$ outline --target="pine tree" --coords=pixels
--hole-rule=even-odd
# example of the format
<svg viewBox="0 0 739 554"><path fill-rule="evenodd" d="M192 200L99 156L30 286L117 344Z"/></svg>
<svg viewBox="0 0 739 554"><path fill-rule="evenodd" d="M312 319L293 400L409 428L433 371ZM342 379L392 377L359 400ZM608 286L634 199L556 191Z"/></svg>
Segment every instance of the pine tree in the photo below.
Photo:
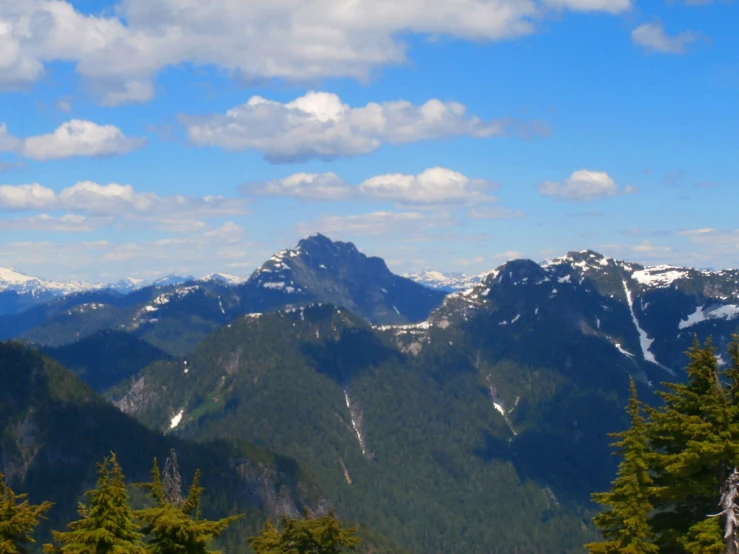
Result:
<svg viewBox="0 0 739 554"><path fill-rule="evenodd" d="M87 506L80 504L79 511L80 520L68 524L69 531L65 532L52 531L55 542L62 544L59 548L45 544L44 551L48 553L63 554L147 554L141 542L144 536L138 532L138 527L133 520L133 512L129 505L129 496L126 490L125 479L115 455L111 452L111 456L98 465L98 479L96 489L86 492L90 502Z"/></svg>
<svg viewBox="0 0 739 554"><path fill-rule="evenodd" d="M343 528L332 509L327 515L314 518L306 508L304 519L296 519L283 517L281 521L282 531L278 531L272 523L268 521L261 535L257 537L252 537L247 540L257 554L338 554L348 550L352 552L361 541L356 535L357 528Z"/></svg>
<svg viewBox="0 0 739 554"><path fill-rule="evenodd" d="M33 532L45 514L53 505L49 502L44 502L38 505L30 504L25 494L15 494L5 481L4 475L0 472L0 554L27 554L29 545L35 542L31 536Z"/></svg>
<svg viewBox="0 0 739 554"><path fill-rule="evenodd" d="M152 470L152 483L137 485L148 490L150 497L157 503L154 507L138 511L135 516L144 524L144 532L151 537L148 548L150 554L219 554L208 546L232 523L242 517L241 515L232 516L215 521L200 519L200 499L204 489L199 486L201 472L197 471L185 499L181 499L181 489L176 488L181 481L176 462L176 454L172 453L166 465L163 483L156 459Z"/></svg>
<svg viewBox="0 0 739 554"><path fill-rule="evenodd" d="M656 514L652 520L652 525L659 538L658 543L664 551L697 554L721 554L724 544L720 520L709 517L719 502L723 484L732 472L739 459L739 405L735 397L736 383L731 383L737 374L736 370L721 372L716 359L714 348L709 338L703 348L696 339L688 354L690 362L687 368L687 382L683 384L666 383L667 391L658 393L664 401L664 407L648 410L650 421L646 428L654 451L655 501Z"/></svg>
<svg viewBox="0 0 739 554"><path fill-rule="evenodd" d="M619 465L617 476L609 492L596 493L592 495L594 501L608 508L594 518L594 522L604 537L603 541L584 545L590 552L596 554L645 554L658 552L647 517L653 508L650 502L650 488L653 483L649 471L648 459L650 455L650 448L645 432L645 421L641 412L641 405L638 400L636 386L633 379L630 379L630 399L626 410L630 419L630 429L609 435L621 439L611 445L619 449L623 459Z"/></svg>

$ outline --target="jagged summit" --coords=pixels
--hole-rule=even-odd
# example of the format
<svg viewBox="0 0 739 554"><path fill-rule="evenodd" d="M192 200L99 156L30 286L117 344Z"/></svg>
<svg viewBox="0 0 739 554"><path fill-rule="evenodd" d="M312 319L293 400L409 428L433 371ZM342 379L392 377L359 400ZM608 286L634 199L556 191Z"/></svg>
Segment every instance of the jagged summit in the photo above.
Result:
<svg viewBox="0 0 739 554"><path fill-rule="evenodd" d="M244 286L252 297L259 300L258 311L264 311L288 304L304 304L308 302L330 302L344 307L372 322L393 323L405 323L424 319L430 311L441 303L444 295L443 291L433 291L408 279L393 274L381 258L368 256L361 252L350 242L334 241L322 234L316 234L300 240L295 248L283 250L275 254L253 273Z"/></svg>
<svg viewBox="0 0 739 554"><path fill-rule="evenodd" d="M349 252L353 251L358 252L356 246L350 242L334 241L328 237L320 233L316 233L300 240L295 250L304 250L309 251L316 248L323 249L331 249L338 252L344 251Z"/></svg>

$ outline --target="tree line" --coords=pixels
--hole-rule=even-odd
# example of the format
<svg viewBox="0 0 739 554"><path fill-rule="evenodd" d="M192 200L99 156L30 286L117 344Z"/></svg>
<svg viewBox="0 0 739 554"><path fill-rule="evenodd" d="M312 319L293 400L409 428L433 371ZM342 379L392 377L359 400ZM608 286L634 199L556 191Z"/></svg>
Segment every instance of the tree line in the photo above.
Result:
<svg viewBox="0 0 739 554"><path fill-rule="evenodd" d="M96 488L86 493L87 503L79 503L78 519L68 524L66 531L52 531L52 542L42 545L45 554L220 554L210 548L212 543L233 523L244 516L233 515L217 520L208 520L201 517L200 500L204 489L200 485L200 471L196 472L192 482L184 495L175 451L171 451L162 472L154 459L151 482L133 485L146 491L152 507L136 510L132 508L123 472L113 452L99 464ZM344 528L333 511L317 518L306 509L304 519L282 517L277 525L268 519L261 534L247 539L256 554L335 554L354 550L360 542L356 528ZM0 472L0 554L28 554L35 545L33 533L52 506L50 501L32 505L25 494L15 494Z"/></svg>
<svg viewBox="0 0 739 554"><path fill-rule="evenodd" d="M697 338L688 353L687 380L683 383L663 383L664 390L655 392L663 402L655 408L639 401L633 378L627 411L631 426L623 432L612 434L621 459L616 477L609 491L593 494L593 500L605 508L594 520L603 540L584 545L592 554L647 554L652 553L739 554L737 530L739 519L739 357L739 337L735 336L728 348L729 364L723 363L709 337L702 346Z"/></svg>

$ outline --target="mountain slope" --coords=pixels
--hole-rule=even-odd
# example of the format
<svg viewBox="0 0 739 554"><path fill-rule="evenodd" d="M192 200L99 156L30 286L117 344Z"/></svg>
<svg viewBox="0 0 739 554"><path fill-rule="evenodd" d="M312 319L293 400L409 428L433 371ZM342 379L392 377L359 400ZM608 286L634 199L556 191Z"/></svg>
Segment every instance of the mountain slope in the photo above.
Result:
<svg viewBox="0 0 739 554"><path fill-rule="evenodd" d="M535 466L535 457L525 448L512 448L518 440L491 400L485 365L475 367L474 354L457 329L432 329L432 347L417 356L403 353L395 342L394 330L378 331L346 310L328 305L315 305L256 316L245 316L209 335L188 358L187 362L161 362L145 370L132 388L119 387L113 396L120 407L156 429L174 429L183 437L240 439L270 446L296 457L314 472L338 507L353 518L360 518L414 552L520 551L525 552L580 552L580 544L590 535L581 528L586 509L576 496L563 494L559 502L539 475L522 471ZM532 422L537 402L552 398L547 389L559 384L552 378L520 405ZM611 393L608 412L620 413L617 394ZM570 471L560 463L554 473ZM551 442L559 436L539 434Z"/></svg>
<svg viewBox="0 0 739 554"><path fill-rule="evenodd" d="M266 449L234 441L196 444L149 430L98 397L72 374L54 362L19 344L0 342L0 468L17 490L28 492L34 501L49 499L56 502L45 527L61 528L75 514L77 502L95 482L95 465L112 450L118 454L118 458L131 481L148 481L153 457L165 458L172 447L177 450L184 479L189 481L197 467L203 471L204 499L204 515L221 517L236 510L248 516L227 535L221 545L231 554L247 553L244 537L259 531L265 518L284 514L297 517L305 505L320 513L332 505L313 480L294 459L272 453ZM375 552L401 552L368 528L362 532L370 538L366 548L376 548Z"/></svg>
<svg viewBox="0 0 739 554"><path fill-rule="evenodd" d="M42 352L73 372L98 393L105 391L114 385L135 376L140 370L156 361L170 359L167 353L128 333L118 331L106 330L65 346L43 348Z"/></svg>

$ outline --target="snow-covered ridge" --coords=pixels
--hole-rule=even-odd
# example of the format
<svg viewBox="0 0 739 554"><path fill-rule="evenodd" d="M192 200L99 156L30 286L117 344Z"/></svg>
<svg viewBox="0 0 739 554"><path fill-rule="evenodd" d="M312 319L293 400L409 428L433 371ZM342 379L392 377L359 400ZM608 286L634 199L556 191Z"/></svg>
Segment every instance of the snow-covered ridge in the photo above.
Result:
<svg viewBox="0 0 739 554"><path fill-rule="evenodd" d="M12 268L0 267L0 292L10 291L22 294L60 296L77 293L109 289L125 294L149 286L165 286L180 285L192 281L207 282L211 281L220 282L230 286L234 286L245 282L246 278L223 273L211 273L199 279L189 276L167 275L154 280L149 280L133 277L127 277L114 282L99 282L93 283L81 280L59 281L32 276Z"/></svg>
<svg viewBox="0 0 739 554"><path fill-rule="evenodd" d="M468 289L481 282L483 278L487 275L487 272L476 275L468 275L464 273L445 273L438 271L430 270L426 270L419 273L406 273L403 276L427 287L447 291L458 291Z"/></svg>
<svg viewBox="0 0 739 554"><path fill-rule="evenodd" d="M104 285L98 284L93 284L83 281L54 281L28 275L12 268L0 268L0 291L14 291L22 294L46 292L58 295L68 294L90 290L104 288Z"/></svg>

